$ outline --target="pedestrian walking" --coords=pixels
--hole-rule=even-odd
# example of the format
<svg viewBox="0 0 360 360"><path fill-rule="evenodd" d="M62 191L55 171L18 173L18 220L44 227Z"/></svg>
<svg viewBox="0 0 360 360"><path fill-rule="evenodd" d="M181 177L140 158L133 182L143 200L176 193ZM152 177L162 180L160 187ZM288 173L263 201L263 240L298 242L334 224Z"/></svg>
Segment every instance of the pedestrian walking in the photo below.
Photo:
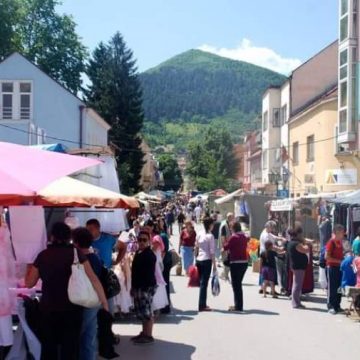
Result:
<svg viewBox="0 0 360 360"><path fill-rule="evenodd" d="M300 309L305 308L301 303L301 297L305 274L306 269L308 264L308 255L310 250L308 246L304 243L302 227L298 226L293 229L290 229L288 232L291 238L288 248L290 260L290 266L293 273L292 292L292 307L295 309Z"/></svg>
<svg viewBox="0 0 360 360"><path fill-rule="evenodd" d="M189 267L194 264L194 251L196 239L197 234L196 233L192 222L188 220L185 224L185 229L181 232L180 237L180 241L179 245L180 245L179 253L181 254L183 266L185 273L188 274Z"/></svg>
<svg viewBox="0 0 360 360"><path fill-rule="evenodd" d="M214 237L211 232L213 225L213 220L210 218L205 218L203 222L205 231L199 236L197 241L198 251L198 255L196 261L196 265L199 273L200 281L200 287L198 309L200 311L211 311L210 307L207 304L207 290L212 268L214 273L216 272L215 251L215 242Z"/></svg>
<svg viewBox="0 0 360 360"><path fill-rule="evenodd" d="M344 226L338 224L334 226L334 233L332 239L327 243L326 248L326 259L328 282L328 293L327 306L330 314L334 315L342 311L341 306L341 299L342 295L340 290L342 277L340 267L341 263L343 259L343 243L345 232Z"/></svg>
<svg viewBox="0 0 360 360"><path fill-rule="evenodd" d="M229 307L229 311L243 311L243 293L242 284L244 276L248 267L247 245L249 238L242 232L242 228L239 222L235 222L232 226L232 230L233 234L229 239L224 245L224 250L228 251L229 257L230 266L231 282L233 290L234 298L234 306Z"/></svg>

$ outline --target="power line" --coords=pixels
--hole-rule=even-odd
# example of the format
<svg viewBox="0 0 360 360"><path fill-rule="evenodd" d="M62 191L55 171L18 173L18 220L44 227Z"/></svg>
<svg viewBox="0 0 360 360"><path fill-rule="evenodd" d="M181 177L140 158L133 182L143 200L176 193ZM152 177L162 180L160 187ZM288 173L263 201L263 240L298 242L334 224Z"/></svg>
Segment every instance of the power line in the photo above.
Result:
<svg viewBox="0 0 360 360"><path fill-rule="evenodd" d="M38 136L38 133L32 131L20 129L7 125L0 123L0 126L16 131L24 133L30 135L34 135ZM46 135L46 138L62 142L72 143L75 144L79 144L79 141L70 140L48 135ZM121 148L122 151L133 152L153 153L152 151L148 151L133 149L125 148ZM313 144L319 143L336 139L338 136L334 136L327 138L313 141ZM286 150L286 146L281 145L281 146L269 148L261 148L262 151L267 150L267 151L274 150L280 150L284 147ZM83 145L94 147L104 148L104 145L93 144L87 143L83 143ZM166 151L161 154L174 154L176 152ZM310 144L306 142L307 143L299 143L298 146L306 146ZM243 154L248 153L248 151L241 151L236 154Z"/></svg>

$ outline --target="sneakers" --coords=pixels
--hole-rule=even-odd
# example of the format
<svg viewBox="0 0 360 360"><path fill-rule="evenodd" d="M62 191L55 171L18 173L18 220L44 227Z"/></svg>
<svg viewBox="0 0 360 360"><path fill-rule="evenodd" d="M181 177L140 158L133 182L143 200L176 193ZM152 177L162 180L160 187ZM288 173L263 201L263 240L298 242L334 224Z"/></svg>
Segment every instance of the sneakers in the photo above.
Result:
<svg viewBox="0 0 360 360"><path fill-rule="evenodd" d="M336 315L337 313L338 312L334 309L331 309L327 312L332 315Z"/></svg>
<svg viewBox="0 0 360 360"><path fill-rule="evenodd" d="M207 306L208 307L201 308L200 307L199 312L210 312L213 310L211 308Z"/></svg>
<svg viewBox="0 0 360 360"><path fill-rule="evenodd" d="M152 336L143 336L145 335L138 337L137 339L133 340L133 343L136 345L148 345L153 344L155 340L154 339Z"/></svg>

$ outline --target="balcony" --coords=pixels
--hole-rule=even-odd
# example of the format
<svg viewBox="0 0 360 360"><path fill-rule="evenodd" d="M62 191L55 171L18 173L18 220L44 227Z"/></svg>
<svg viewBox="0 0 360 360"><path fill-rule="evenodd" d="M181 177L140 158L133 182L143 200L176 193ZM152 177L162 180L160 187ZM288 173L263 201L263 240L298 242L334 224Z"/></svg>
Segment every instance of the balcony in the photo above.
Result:
<svg viewBox="0 0 360 360"><path fill-rule="evenodd" d="M356 139L356 134L353 132L345 132L337 135L337 142L340 144L346 144L352 142L354 142Z"/></svg>

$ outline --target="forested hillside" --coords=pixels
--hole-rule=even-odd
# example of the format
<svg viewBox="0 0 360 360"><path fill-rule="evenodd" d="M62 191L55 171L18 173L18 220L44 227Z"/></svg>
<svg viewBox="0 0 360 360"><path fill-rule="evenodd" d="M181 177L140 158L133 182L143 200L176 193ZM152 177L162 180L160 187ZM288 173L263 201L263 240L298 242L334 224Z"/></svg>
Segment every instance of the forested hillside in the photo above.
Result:
<svg viewBox="0 0 360 360"><path fill-rule="evenodd" d="M203 133L203 128L210 123L218 126L227 128L233 135L235 140L247 130L255 126L253 122L261 109L261 97L266 88L271 85L279 85L284 81L285 77L277 73L248 63L231 60L198 50L190 50L171 59L140 75L143 88L144 109L146 121L145 126L145 135L152 146L172 143L178 148L184 148L190 141Z"/></svg>

